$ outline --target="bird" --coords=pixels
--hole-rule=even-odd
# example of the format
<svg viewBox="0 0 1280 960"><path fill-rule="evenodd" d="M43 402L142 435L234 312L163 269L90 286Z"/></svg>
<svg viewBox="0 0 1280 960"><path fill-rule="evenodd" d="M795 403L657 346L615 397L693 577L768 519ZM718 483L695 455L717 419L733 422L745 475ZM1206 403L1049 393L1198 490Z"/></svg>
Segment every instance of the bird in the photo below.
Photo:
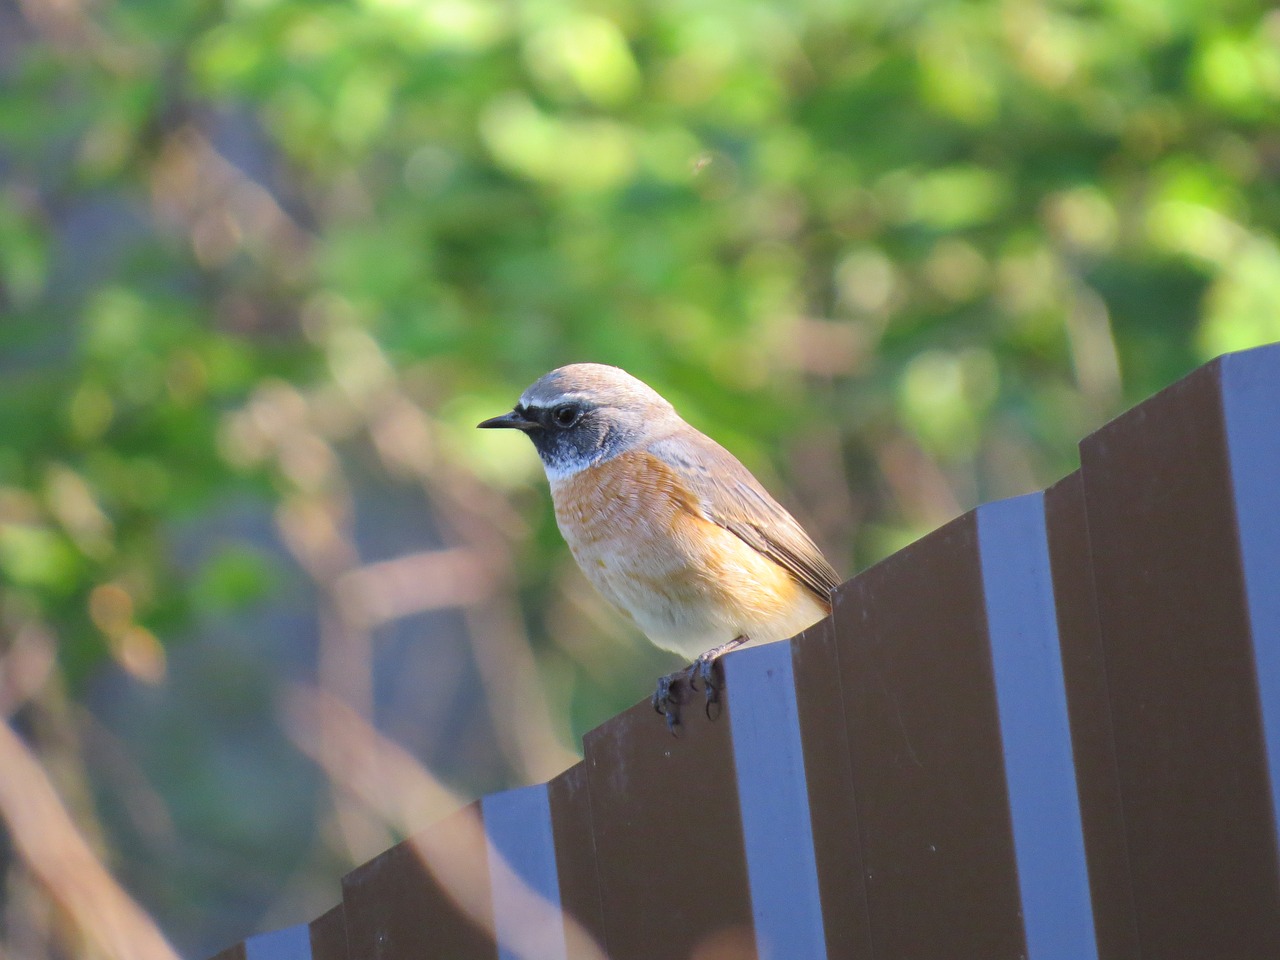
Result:
<svg viewBox="0 0 1280 960"><path fill-rule="evenodd" d="M720 656L740 646L789 638L827 616L839 576L810 536L738 459L715 441L688 424L656 390L618 367L597 363L574 363L550 371L528 387L510 412L478 423L480 429L519 429L531 439L544 467L560 532L587 580L609 601L628 615L654 645L692 660L688 667L659 679L651 702L675 733L685 692L702 683L709 715L720 688L712 666Z"/></svg>

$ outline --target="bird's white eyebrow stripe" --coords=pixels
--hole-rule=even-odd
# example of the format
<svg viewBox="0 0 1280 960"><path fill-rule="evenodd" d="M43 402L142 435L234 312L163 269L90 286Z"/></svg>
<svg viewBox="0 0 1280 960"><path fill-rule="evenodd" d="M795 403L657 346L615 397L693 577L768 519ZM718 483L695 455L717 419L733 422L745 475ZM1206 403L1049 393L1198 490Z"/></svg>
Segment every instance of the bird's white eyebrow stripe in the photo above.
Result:
<svg viewBox="0 0 1280 960"><path fill-rule="evenodd" d="M554 405L558 406L565 403L573 403L581 405L586 405L589 401L586 395L579 393L566 393L556 397L556 401ZM517 406L536 409L545 409L547 408L533 402L531 397L527 394L520 396Z"/></svg>

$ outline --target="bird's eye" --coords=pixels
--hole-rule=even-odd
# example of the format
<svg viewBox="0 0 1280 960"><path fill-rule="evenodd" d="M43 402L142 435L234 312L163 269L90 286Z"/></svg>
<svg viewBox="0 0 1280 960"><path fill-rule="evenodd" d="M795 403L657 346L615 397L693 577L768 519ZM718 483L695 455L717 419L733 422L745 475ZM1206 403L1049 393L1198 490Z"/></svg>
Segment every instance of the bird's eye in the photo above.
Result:
<svg viewBox="0 0 1280 960"><path fill-rule="evenodd" d="M551 414L551 418L556 427L563 429L569 429L578 423L584 414L582 408L572 404L566 404L555 408Z"/></svg>

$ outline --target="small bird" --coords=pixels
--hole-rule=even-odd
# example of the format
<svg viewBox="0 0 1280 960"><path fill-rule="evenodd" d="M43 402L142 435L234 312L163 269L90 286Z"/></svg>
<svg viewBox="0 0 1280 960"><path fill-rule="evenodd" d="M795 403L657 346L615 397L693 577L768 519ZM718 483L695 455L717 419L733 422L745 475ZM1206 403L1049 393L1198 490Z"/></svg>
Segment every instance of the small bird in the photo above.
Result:
<svg viewBox="0 0 1280 960"><path fill-rule="evenodd" d="M709 709L718 694L712 666L717 657L743 644L789 638L827 615L840 577L800 525L732 454L681 419L671 404L646 384L615 366L582 362L554 369L527 388L511 412L483 421L478 427L524 430L535 445L549 480L558 526L580 568L600 593L630 616L653 644L694 660L689 667L660 679L652 703L674 732L685 685L694 690L701 680Z"/></svg>

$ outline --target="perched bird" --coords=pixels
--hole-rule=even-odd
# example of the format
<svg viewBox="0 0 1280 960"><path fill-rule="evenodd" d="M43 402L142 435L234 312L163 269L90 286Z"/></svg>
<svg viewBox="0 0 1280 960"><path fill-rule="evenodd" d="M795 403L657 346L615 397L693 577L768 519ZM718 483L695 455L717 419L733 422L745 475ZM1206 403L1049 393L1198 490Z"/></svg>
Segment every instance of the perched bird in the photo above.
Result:
<svg viewBox="0 0 1280 960"><path fill-rule="evenodd" d="M525 390L512 412L480 422L479 428L510 428L526 432L537 449L549 480L558 527L587 579L610 601L627 613L654 644L694 660L690 667L661 679L652 702L673 729L678 722L683 686L703 682L708 708L717 696L712 664L718 656L742 644L789 638L827 615L839 576L799 524L730 452L682 420L670 403L647 385L617 367L582 362L552 370Z"/></svg>

